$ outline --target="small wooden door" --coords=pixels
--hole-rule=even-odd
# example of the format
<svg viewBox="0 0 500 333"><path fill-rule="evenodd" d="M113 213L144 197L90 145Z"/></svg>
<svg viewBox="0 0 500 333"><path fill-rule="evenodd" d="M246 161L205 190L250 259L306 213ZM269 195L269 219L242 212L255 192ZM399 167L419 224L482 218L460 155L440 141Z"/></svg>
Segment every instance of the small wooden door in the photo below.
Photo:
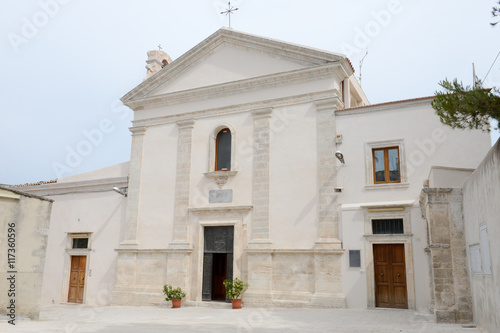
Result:
<svg viewBox="0 0 500 333"><path fill-rule="evenodd" d="M375 292L376 306L379 307L408 309L405 263L405 257L404 244L373 244L375 278Z"/></svg>
<svg viewBox="0 0 500 333"><path fill-rule="evenodd" d="M83 303L84 288L85 284L86 268L86 256L71 256L71 263L70 280L69 287L68 302L75 303Z"/></svg>

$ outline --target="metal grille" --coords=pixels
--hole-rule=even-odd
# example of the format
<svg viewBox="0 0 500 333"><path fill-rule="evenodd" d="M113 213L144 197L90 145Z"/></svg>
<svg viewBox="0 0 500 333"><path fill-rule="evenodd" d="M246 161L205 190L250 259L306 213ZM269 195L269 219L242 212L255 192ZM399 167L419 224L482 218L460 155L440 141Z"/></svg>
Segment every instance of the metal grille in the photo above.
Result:
<svg viewBox="0 0 500 333"><path fill-rule="evenodd" d="M74 238L73 241L73 249L86 249L88 246L88 238Z"/></svg>
<svg viewBox="0 0 500 333"><path fill-rule="evenodd" d="M404 233L403 226L403 219L376 219L372 220L372 226L373 234L402 234Z"/></svg>

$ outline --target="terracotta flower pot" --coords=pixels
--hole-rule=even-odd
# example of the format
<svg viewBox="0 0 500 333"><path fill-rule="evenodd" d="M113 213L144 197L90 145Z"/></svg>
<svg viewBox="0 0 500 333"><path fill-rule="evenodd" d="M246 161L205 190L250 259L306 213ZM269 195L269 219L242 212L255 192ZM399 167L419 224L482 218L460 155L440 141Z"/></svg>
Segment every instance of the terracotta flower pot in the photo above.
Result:
<svg viewBox="0 0 500 333"><path fill-rule="evenodd" d="M233 299L232 301L231 299L232 305L232 309L241 309L241 305L242 299Z"/></svg>
<svg viewBox="0 0 500 333"><path fill-rule="evenodd" d="M179 299L174 299L170 300L172 301L172 308L180 308L181 306L181 301L183 300Z"/></svg>

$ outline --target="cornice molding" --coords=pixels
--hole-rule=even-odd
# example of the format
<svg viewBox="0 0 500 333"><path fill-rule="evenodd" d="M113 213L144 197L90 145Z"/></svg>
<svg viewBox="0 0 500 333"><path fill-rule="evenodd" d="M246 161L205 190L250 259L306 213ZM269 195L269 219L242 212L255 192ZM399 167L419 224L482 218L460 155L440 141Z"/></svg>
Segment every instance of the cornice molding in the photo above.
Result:
<svg viewBox="0 0 500 333"><path fill-rule="evenodd" d="M16 188L14 188L6 186L0 186L0 197L8 199L18 200L21 199L21 196L33 198L46 201L53 202L53 200L48 198L25 191L26 187L28 186L19 187L23 190L19 190Z"/></svg>
<svg viewBox="0 0 500 333"><path fill-rule="evenodd" d="M233 114L249 112L259 109L270 107L275 108L298 104L314 102L321 99L325 99L337 97L339 94L337 90L326 90L328 91L323 91L291 96L283 97L275 99L265 100L260 101L209 109L196 111L180 114L164 116L132 121L134 127L148 126L155 126L173 123L185 119L198 119L215 116L223 116Z"/></svg>
<svg viewBox="0 0 500 333"><path fill-rule="evenodd" d="M335 96L337 97L320 100L319 100L315 102L316 110L319 111L333 111L341 109L344 106L339 96Z"/></svg>
<svg viewBox="0 0 500 333"><path fill-rule="evenodd" d="M187 129L195 127L194 126L195 120L191 119L184 119L186 120L181 120L176 122L179 127L179 128L183 129Z"/></svg>
<svg viewBox="0 0 500 333"><path fill-rule="evenodd" d="M233 212L242 214L247 213L254 208L252 207L254 206L221 206L217 207L192 207L187 209L191 213L200 214L204 215L205 214L213 214L229 212Z"/></svg>
<svg viewBox="0 0 500 333"><path fill-rule="evenodd" d="M111 191L115 187L128 187L128 176L123 177L117 177L83 181L54 183L39 185L28 187L23 187L23 191L28 193L47 196L60 195L74 193L83 193L98 192Z"/></svg>
<svg viewBox="0 0 500 333"><path fill-rule="evenodd" d="M327 254L342 255L345 251L345 249L260 249L246 248L243 252L254 254L264 253L273 254L271 253L278 254L308 254L312 255L317 254Z"/></svg>
<svg viewBox="0 0 500 333"><path fill-rule="evenodd" d="M251 112L254 117L257 118L270 118L272 114L273 108L271 107L267 107L269 108L265 108L254 110Z"/></svg>
<svg viewBox="0 0 500 333"><path fill-rule="evenodd" d="M220 47L228 44L248 50L261 53L268 54L274 57L308 66L312 66L335 62L339 62L349 77L353 72L352 66L345 55L272 39L240 32L229 29L222 28L195 46L154 75L140 84L121 98L122 102L127 105L132 100L145 97L161 88L169 81L175 78L187 69L196 65L201 60L213 54L216 49Z"/></svg>
<svg viewBox="0 0 500 333"><path fill-rule="evenodd" d="M414 99L408 100L394 101L392 102L369 105L354 108L339 110L341 112L337 112L337 116L344 116L360 114L372 112L376 112L407 108L421 106L427 106L431 109L431 104L433 97L427 97L425 98Z"/></svg>
<svg viewBox="0 0 500 333"><path fill-rule="evenodd" d="M132 137L133 136L145 135L146 131L146 127L132 127L128 129L132 133Z"/></svg>
<svg viewBox="0 0 500 333"><path fill-rule="evenodd" d="M308 68L256 77L247 79L228 82L210 86L202 87L175 92L152 96L146 96L142 98L128 101L124 101L124 104L136 111L152 108L156 108L198 101L229 96L243 92L247 93L272 88L331 78L336 72L339 79L342 75L338 73L341 68L340 62Z"/></svg>

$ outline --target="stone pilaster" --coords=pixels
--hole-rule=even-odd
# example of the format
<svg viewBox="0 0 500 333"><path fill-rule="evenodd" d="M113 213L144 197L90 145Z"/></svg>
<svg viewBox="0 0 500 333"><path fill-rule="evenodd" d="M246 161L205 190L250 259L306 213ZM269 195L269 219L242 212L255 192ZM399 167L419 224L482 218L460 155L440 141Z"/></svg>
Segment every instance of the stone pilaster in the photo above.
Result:
<svg viewBox="0 0 500 333"><path fill-rule="evenodd" d="M424 217L427 221L428 231L428 250L430 254L431 272L431 310L435 312L437 321L449 323L467 323L472 321L472 298L469 273L467 268L466 245L465 241L464 222L462 212L462 194L461 189L441 188L424 188L421 194L420 203Z"/></svg>
<svg viewBox="0 0 500 333"><path fill-rule="evenodd" d="M325 251L316 251L314 254L314 268L315 272L314 277L315 286L311 301L315 306L324 307L345 308L346 304L345 297L342 292L341 271L341 255L343 254L343 250L329 250Z"/></svg>
<svg viewBox="0 0 500 333"><path fill-rule="evenodd" d="M247 254L248 264L248 281L250 285L249 289L245 294L245 302L249 304L272 304L272 257L271 242L269 238L269 174L270 152L270 121L272 112L272 108L266 108L253 111L254 123L253 178L253 207L251 227L251 238L248 244Z"/></svg>
<svg viewBox="0 0 500 333"><path fill-rule="evenodd" d="M130 161L129 178L127 203L126 212L126 219L124 239L119 246L120 249L138 249L137 234L137 230L139 214L140 191L142 172L142 158L143 154L144 138L146 131L146 127L133 127L129 129L132 133L131 157Z"/></svg>
<svg viewBox="0 0 500 333"><path fill-rule="evenodd" d="M186 249L191 248L188 239L188 227L187 229L188 219L189 193L190 189L191 157L192 135L194 124L194 120L185 120L177 122L178 129L177 165L176 169L175 198L175 205L173 229L173 240L170 244L169 248Z"/></svg>
<svg viewBox="0 0 500 333"><path fill-rule="evenodd" d="M319 222L318 229L318 239L316 243L316 248L341 248L341 244L338 238L337 196L334 190L336 181L337 165L335 154L336 148L335 142L336 134L336 127L335 112L342 104L338 98L319 101L315 103L317 111L317 144L318 166L318 218Z"/></svg>
<svg viewBox="0 0 500 333"><path fill-rule="evenodd" d="M250 243L254 245L258 244L262 245L271 243L269 237L269 175L270 153L270 122L272 109L270 108L256 110L253 112L254 120L254 132L253 180L253 213L251 231L251 239Z"/></svg>

